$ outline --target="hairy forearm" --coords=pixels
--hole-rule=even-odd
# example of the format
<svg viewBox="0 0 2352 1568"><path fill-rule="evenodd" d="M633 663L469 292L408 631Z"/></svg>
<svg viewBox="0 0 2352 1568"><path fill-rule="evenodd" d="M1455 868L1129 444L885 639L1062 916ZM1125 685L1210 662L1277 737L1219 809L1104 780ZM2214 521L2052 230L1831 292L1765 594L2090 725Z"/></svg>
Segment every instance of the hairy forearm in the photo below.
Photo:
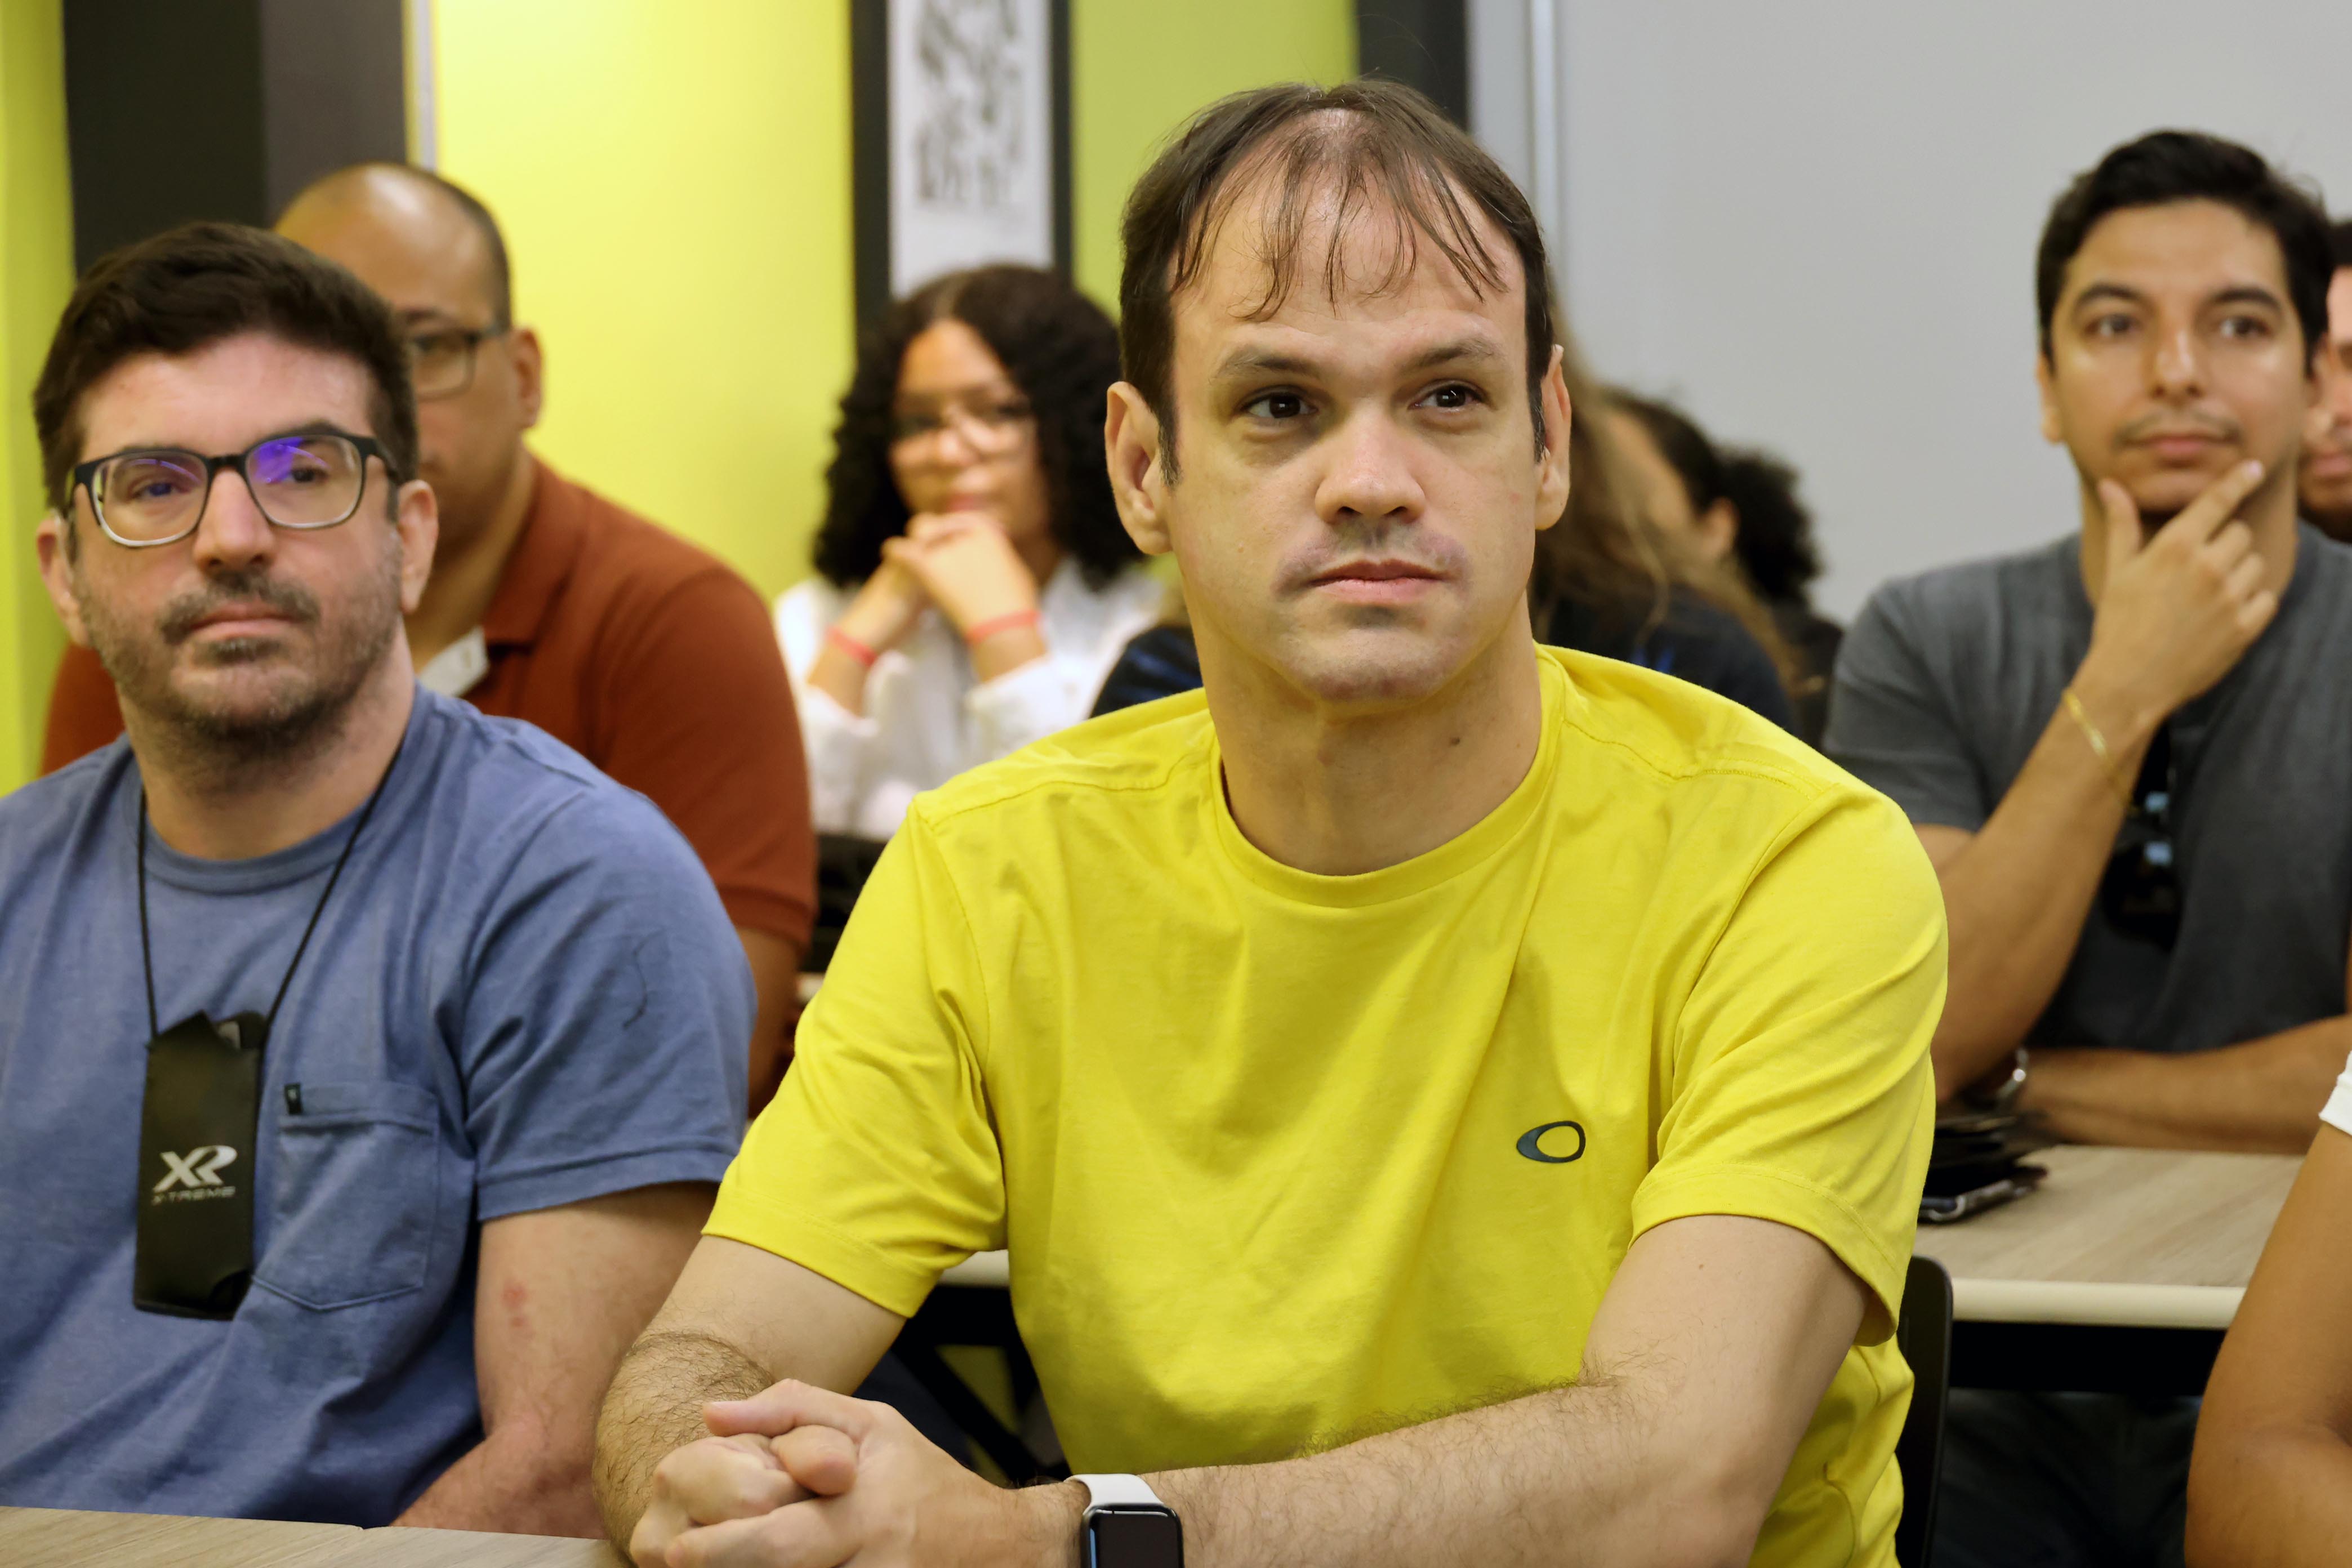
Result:
<svg viewBox="0 0 2352 1568"><path fill-rule="evenodd" d="M2069 1142L2138 1146L2289 1153L2305 1152L2318 1128L2317 1117L2352 1047L2352 1017L2335 1017L2215 1051L2174 1055L2101 1048L2036 1050L2021 1108L2039 1114L2049 1130Z"/></svg>
<svg viewBox="0 0 2352 1568"><path fill-rule="evenodd" d="M2050 1002L2079 943L2081 930L2112 851L2124 810L2119 792L2070 715L2061 708L1985 827L1939 869L1948 922L1950 980L1947 1002L1932 1047L1938 1100L1948 1098L1983 1075L2019 1045ZM2148 738L2119 719L2098 721L2124 777L2137 769Z"/></svg>
<svg viewBox="0 0 2352 1568"><path fill-rule="evenodd" d="M701 1413L709 1401L749 1397L775 1381L771 1374L736 1347L714 1337L690 1332L654 1332L643 1337L623 1360L606 1396L597 1428L593 1494L610 1540L628 1542L649 1500L655 1468L672 1451L709 1435Z"/></svg>
<svg viewBox="0 0 2352 1568"><path fill-rule="evenodd" d="M491 1434L451 1466L394 1521L401 1526L542 1535L593 1537L600 1533L599 1517L589 1482L586 1454L574 1445L557 1443L541 1433L510 1428Z"/></svg>
<svg viewBox="0 0 2352 1568"><path fill-rule="evenodd" d="M1198 1568L1234 1568L1276 1562L1292 1568L1512 1568L1517 1565L1745 1564L1780 1475L1738 1474L1718 1462L1727 1444L1685 1450L1675 1445L1667 1404L1619 1380L1602 1379L1403 1428L1313 1457L1271 1464L1171 1472L1151 1478L1153 1486L1184 1521L1187 1562Z"/></svg>
<svg viewBox="0 0 2352 1568"><path fill-rule="evenodd" d="M2212 1436L2202 1433L2190 1481L2187 1558L2192 1568L2311 1568L2341 1562L2345 1541L2352 1538L2352 1447L2340 1434L2316 1424Z"/></svg>

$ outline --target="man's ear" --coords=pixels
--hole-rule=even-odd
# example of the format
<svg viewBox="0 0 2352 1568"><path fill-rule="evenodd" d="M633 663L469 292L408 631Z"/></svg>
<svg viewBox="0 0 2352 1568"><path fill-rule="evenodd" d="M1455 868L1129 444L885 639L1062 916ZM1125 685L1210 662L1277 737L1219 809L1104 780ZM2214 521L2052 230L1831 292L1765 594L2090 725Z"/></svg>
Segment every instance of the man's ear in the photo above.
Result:
<svg viewBox="0 0 2352 1568"><path fill-rule="evenodd" d="M510 329L512 360L524 429L534 428L541 417L543 406L543 348L533 329L519 326Z"/></svg>
<svg viewBox="0 0 2352 1568"><path fill-rule="evenodd" d="M1168 488L1163 468L1160 420L1138 387L1122 380L1108 390L1104 437L1109 479L1122 523L1136 546L1147 555L1167 554L1172 548L1169 527Z"/></svg>
<svg viewBox="0 0 2352 1568"><path fill-rule="evenodd" d="M416 479L403 485L396 496L394 522L401 546L401 604L404 616L415 611L432 568L438 535L437 500L428 482Z"/></svg>
<svg viewBox="0 0 2352 1568"><path fill-rule="evenodd" d="M1540 386L1544 418L1543 449L1538 462L1538 488L1537 495L1537 526L1539 531L1552 527L1565 513L1571 489L1570 445L1574 412L1564 379L1564 350L1555 344Z"/></svg>
<svg viewBox="0 0 2352 1568"><path fill-rule="evenodd" d="M2054 388L2054 373L2047 351L2037 353L2035 363L2035 377L2040 404L2040 428L2045 442L2054 446L2063 443L2063 430Z"/></svg>
<svg viewBox="0 0 2352 1568"><path fill-rule="evenodd" d="M78 568L68 558L65 531L75 524L53 510L44 515L36 531L37 551L44 585L72 643L83 647L91 646L74 586Z"/></svg>

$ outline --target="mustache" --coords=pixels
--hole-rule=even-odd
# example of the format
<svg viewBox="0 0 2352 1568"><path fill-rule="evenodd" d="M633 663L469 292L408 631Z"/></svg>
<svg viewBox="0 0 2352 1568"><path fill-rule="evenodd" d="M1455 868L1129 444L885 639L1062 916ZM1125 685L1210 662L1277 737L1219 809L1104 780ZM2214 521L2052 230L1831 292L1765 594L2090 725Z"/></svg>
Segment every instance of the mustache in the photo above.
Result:
<svg viewBox="0 0 2352 1568"><path fill-rule="evenodd" d="M2125 425L2116 437L2117 446L2130 446L2161 434L2173 435L2190 431L2223 442L2234 442L2242 436L2242 428L2234 419L2201 411L2166 411L2147 414Z"/></svg>
<svg viewBox="0 0 2352 1568"><path fill-rule="evenodd" d="M262 571L247 570L226 571L209 579L202 588L174 599L165 607L157 624L165 643L175 646L190 637L203 619L226 605L257 602L300 625L316 621L320 610L316 597L299 585L274 579Z"/></svg>

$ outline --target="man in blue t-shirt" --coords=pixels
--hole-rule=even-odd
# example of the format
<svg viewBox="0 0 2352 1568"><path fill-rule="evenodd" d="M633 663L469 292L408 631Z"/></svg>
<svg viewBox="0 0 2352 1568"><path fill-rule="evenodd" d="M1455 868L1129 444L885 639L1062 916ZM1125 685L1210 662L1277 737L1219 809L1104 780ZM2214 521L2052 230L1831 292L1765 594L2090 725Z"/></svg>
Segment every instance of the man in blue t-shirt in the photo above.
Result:
<svg viewBox="0 0 2352 1568"><path fill-rule="evenodd" d="M95 649L120 689L127 739L0 802L0 1503L594 1534L588 1469L593 1419L613 1367L674 1279L740 1133L753 992L726 914L689 847L652 806L529 726L490 719L417 688L401 625L432 564L436 502L415 474L416 428L404 343L386 308L344 270L266 232L213 224L179 229L99 262L67 306L34 399L50 505L37 539L46 584L74 639Z"/></svg>

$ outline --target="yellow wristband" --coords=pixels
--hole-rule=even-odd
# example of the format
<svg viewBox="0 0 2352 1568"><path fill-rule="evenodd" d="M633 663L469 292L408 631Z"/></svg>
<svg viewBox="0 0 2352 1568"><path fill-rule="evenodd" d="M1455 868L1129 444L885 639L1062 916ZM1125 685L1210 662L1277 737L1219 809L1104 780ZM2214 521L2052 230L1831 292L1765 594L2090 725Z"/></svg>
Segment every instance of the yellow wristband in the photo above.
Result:
<svg viewBox="0 0 2352 1568"><path fill-rule="evenodd" d="M2132 790L2118 771L2112 752L2103 734L2088 715L2079 699L2070 686L2062 691L2063 701L2070 716L2081 731L2116 790L2119 799L2128 812L2132 799Z"/></svg>

